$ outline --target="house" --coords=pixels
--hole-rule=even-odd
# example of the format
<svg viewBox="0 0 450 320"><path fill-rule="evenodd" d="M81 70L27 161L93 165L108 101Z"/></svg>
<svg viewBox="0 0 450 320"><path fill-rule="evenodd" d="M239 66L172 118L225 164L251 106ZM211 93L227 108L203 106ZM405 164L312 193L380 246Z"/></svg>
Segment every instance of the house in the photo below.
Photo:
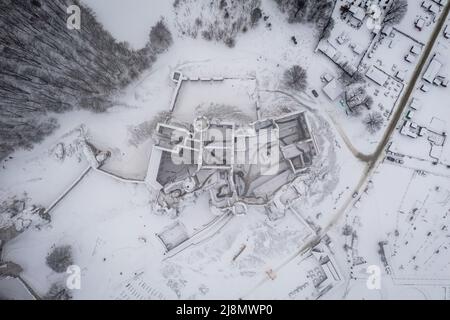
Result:
<svg viewBox="0 0 450 320"><path fill-rule="evenodd" d="M422 18L420 18L416 20L415 23L415 27L420 31L422 31L423 27L424 29L425 24L425 20Z"/></svg>
<svg viewBox="0 0 450 320"><path fill-rule="evenodd" d="M430 7L429 5L428 11L436 15L439 14L440 10L440 7L436 4L432 3L431 5L430 3Z"/></svg>
<svg viewBox="0 0 450 320"><path fill-rule="evenodd" d="M407 136L414 139L418 137L418 135L416 131L411 125L412 123L409 121L405 121L400 131L400 134Z"/></svg>
<svg viewBox="0 0 450 320"><path fill-rule="evenodd" d="M429 89L430 89L428 85L424 84L422 84L422 86L420 88L421 91L425 93L429 91Z"/></svg>
<svg viewBox="0 0 450 320"><path fill-rule="evenodd" d="M366 15L366 11L362 8L358 6L354 5L352 5L349 10L350 14L351 12L354 19L355 18L357 20L362 22L364 19Z"/></svg>
<svg viewBox="0 0 450 320"><path fill-rule="evenodd" d="M415 55L418 55L422 52L422 48L421 47L417 45L413 45L410 50L410 54L411 53Z"/></svg>
<svg viewBox="0 0 450 320"><path fill-rule="evenodd" d="M390 26L387 25L383 27L381 31L381 34L386 36L390 36L391 32L392 34L393 28L394 27Z"/></svg>
<svg viewBox="0 0 450 320"><path fill-rule="evenodd" d="M444 30L444 36L446 39L450 39L450 29L448 25L447 24Z"/></svg>
<svg viewBox="0 0 450 320"><path fill-rule="evenodd" d="M445 5L445 4L447 0L432 0L432 1L441 6Z"/></svg>
<svg viewBox="0 0 450 320"><path fill-rule="evenodd" d="M405 115L406 119L410 120L414 117L415 113L414 110L409 110L406 115L406 117Z"/></svg>
<svg viewBox="0 0 450 320"><path fill-rule="evenodd" d="M375 66L371 66L367 72L366 75L367 77L379 85L382 86L388 81L389 77L388 75L376 67Z"/></svg>
<svg viewBox="0 0 450 320"><path fill-rule="evenodd" d="M323 91L331 101L334 101L343 94L344 91L341 86L336 79L334 79L327 84L327 85L322 88Z"/></svg>
<svg viewBox="0 0 450 320"><path fill-rule="evenodd" d="M428 132L427 128L423 127L422 126L419 130L418 136L419 135L421 137L427 134Z"/></svg>
<svg viewBox="0 0 450 320"><path fill-rule="evenodd" d="M409 105L411 109L418 111L421 109L421 104L420 100L416 99L418 98L413 98L410 103L410 105Z"/></svg>
<svg viewBox="0 0 450 320"><path fill-rule="evenodd" d="M435 78L433 82L433 84L437 86L441 86L442 84L442 78L438 76L438 77Z"/></svg>
<svg viewBox="0 0 450 320"><path fill-rule="evenodd" d="M406 59L404 60L410 63L412 63L416 61L416 57L412 54L411 55L410 53L406 55L404 59Z"/></svg>
<svg viewBox="0 0 450 320"><path fill-rule="evenodd" d="M395 77L401 81L404 81L406 77L406 73L403 71L398 71L395 76Z"/></svg>
<svg viewBox="0 0 450 320"><path fill-rule="evenodd" d="M355 44L352 49L354 50L352 51L358 55L360 55L364 52L364 48L361 45L357 44Z"/></svg>
<svg viewBox="0 0 450 320"><path fill-rule="evenodd" d="M334 79L334 77L328 73L326 73L321 76L322 81L326 82L328 83Z"/></svg>
<svg viewBox="0 0 450 320"><path fill-rule="evenodd" d="M427 68L423 77L424 78L422 79L431 84L435 79L438 75L439 72L442 67L442 63L437 60L435 55L430 62Z"/></svg>

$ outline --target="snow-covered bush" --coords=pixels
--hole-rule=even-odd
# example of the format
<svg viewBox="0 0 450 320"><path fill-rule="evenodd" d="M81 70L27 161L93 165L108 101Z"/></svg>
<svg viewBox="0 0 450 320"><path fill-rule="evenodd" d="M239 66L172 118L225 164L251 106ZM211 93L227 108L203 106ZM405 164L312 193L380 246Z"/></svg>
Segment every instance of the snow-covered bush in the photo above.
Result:
<svg viewBox="0 0 450 320"><path fill-rule="evenodd" d="M28 204L29 200L24 194L22 197L13 196L7 198L0 203L0 240L4 241L8 241L19 235L22 232L32 226L38 227L44 223L48 222L49 218L43 216L44 209L37 206Z"/></svg>
<svg viewBox="0 0 450 320"><path fill-rule="evenodd" d="M178 29L183 34L194 38L201 37L206 40L212 40L224 43L231 48L235 45L236 37L240 32L244 32L255 26L262 16L262 12L260 8L261 0L222 0L218 1L202 0L175 0L174 5Z"/></svg>
<svg viewBox="0 0 450 320"><path fill-rule="evenodd" d="M307 73L305 69L298 65L294 65L285 71L284 76L284 83L289 87L296 90L302 91L306 89L307 85Z"/></svg>
<svg viewBox="0 0 450 320"><path fill-rule="evenodd" d="M62 246L54 248L52 252L47 256L46 260L46 264L54 271L58 273L66 272L68 267L73 264L72 249L71 247L66 245L67 246Z"/></svg>
<svg viewBox="0 0 450 320"><path fill-rule="evenodd" d="M333 0L274 0L277 4L280 10L287 15L289 23L293 23L297 22L302 23L311 23L317 26L318 29L321 30L325 27L332 13L333 7Z"/></svg>
<svg viewBox="0 0 450 320"><path fill-rule="evenodd" d="M71 300L72 296L70 291L64 284L60 283L53 283L46 295L44 296L44 300Z"/></svg>

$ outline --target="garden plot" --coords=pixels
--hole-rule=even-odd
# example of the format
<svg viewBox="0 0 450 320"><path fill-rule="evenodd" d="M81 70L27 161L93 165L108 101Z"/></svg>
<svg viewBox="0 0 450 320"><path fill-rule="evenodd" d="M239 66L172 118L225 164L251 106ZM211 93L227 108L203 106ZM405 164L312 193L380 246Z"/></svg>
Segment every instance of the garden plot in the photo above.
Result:
<svg viewBox="0 0 450 320"><path fill-rule="evenodd" d="M449 224L449 190L450 184L446 178L392 165L382 164L373 178L372 187L365 192L358 204L349 211L341 225L341 239L346 239L345 243L341 243L348 255L350 272L354 278L367 280L368 275L367 270L368 266L375 265L380 267L382 272L382 285L380 294L387 299L404 296L408 297L411 287L423 291L423 285L429 286L425 292L427 297L443 298L442 286L448 284L449 266L447 258L450 247L448 231L444 226ZM360 287L348 297L368 295L367 289ZM380 250L380 243L384 245L384 256Z"/></svg>
<svg viewBox="0 0 450 320"><path fill-rule="evenodd" d="M423 44L419 43L403 33L393 29L387 36L380 35L373 44L363 60L363 64L368 65L375 65L386 73L397 78L398 81L407 83L411 76L416 65L415 61L417 61L423 49ZM410 55L415 62L408 62L404 57ZM386 59L386 57L391 57L390 59Z"/></svg>
<svg viewBox="0 0 450 320"><path fill-rule="evenodd" d="M375 111L381 112L386 119L385 124L387 124L387 120L389 120L393 112L404 86L402 83L392 77L389 77L385 84L381 86L375 83L370 80L367 81L367 86L366 88L368 95L372 97L374 101L372 108Z"/></svg>
<svg viewBox="0 0 450 320"><path fill-rule="evenodd" d="M414 172L396 214L396 223L395 230L391 234L389 243L393 272L397 278L413 278L444 279L450 282L450 262L446 258L450 253L449 227L450 221L450 185L447 179L431 175L424 176Z"/></svg>
<svg viewBox="0 0 450 320"><path fill-rule="evenodd" d="M430 4L433 3L436 5L432 0L408 0L408 9L404 19L395 27L417 40L423 43L426 43L439 17L422 7L422 3L426 3ZM421 31L415 26L416 22L419 18L424 20L424 26ZM440 11L442 11L442 7L438 6Z"/></svg>
<svg viewBox="0 0 450 320"><path fill-rule="evenodd" d="M403 85L392 77L389 77L385 84L381 86L369 79L366 80L365 89L368 95L373 98L373 105L370 111L364 109L360 116L354 116L348 113L346 108L343 107L343 103L339 102L338 107L338 111L336 111L337 118L343 131L347 134L356 148L362 152L368 154L374 151L374 150L380 141L384 132L388 125L395 106L403 89ZM377 112L382 114L384 120L381 129L373 133L369 133L364 122L365 119L370 112Z"/></svg>

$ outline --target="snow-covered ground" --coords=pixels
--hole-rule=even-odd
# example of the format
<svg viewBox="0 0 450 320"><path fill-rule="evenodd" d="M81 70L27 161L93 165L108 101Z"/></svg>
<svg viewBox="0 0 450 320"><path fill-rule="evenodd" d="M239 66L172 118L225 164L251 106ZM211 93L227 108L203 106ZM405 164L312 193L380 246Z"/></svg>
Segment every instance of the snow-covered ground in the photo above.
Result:
<svg viewBox="0 0 450 320"><path fill-rule="evenodd" d="M449 184L447 178L431 176L422 177L414 170L382 163L373 179L373 188L353 207L352 194L364 179L366 164L356 158L359 152L370 153L376 147L381 134L370 138L361 123L347 117L338 102L332 104L323 94L320 76L325 72L340 76L337 67L322 54L315 53L318 40L317 31L310 25L288 24L273 0L262 0L262 11L269 18L236 38L236 47L229 48L223 44L190 38L178 32L171 1L127 0L126 10L120 0L83 0L95 12L99 20L118 41L127 41L135 49L142 48L147 41L150 28L163 16L174 36L174 43L137 81L115 96L116 106L101 114L79 111L56 116L61 126L57 131L32 150L16 152L0 167L0 190L3 197L26 193L31 202L46 207L85 170L88 164L79 148L79 141L86 138L101 150L109 150L111 154L103 169L123 177L140 180L145 178L152 145L149 135L137 140L132 135L137 126L152 122L161 112L168 111L175 85L170 78L173 71L180 70L188 77L221 77L232 78L219 83L185 82L179 95L174 114L180 120L191 122L199 105L206 109L211 103L236 107L252 119L256 118L256 102L260 106L263 116L275 115L281 107L308 111L322 154L307 182L310 187L307 196L292 203L303 219L289 213L279 221L270 221L261 207L252 207L245 217L234 217L213 236L187 248L173 257L165 255L164 248L155 235L178 220L190 235L213 219L206 194L188 202L178 218L157 215L152 205L153 195L143 184L123 182L92 170L51 213L52 222L40 230L30 229L4 246L2 259L16 262L24 268L23 279L40 294L45 294L53 283L65 280L66 274L56 274L46 264L45 259L51 248L61 245L72 245L75 263L82 269L81 290L72 291L75 299L151 299L286 298L290 290L292 274L305 283L311 280L307 271L317 269L317 261L297 255L311 237L311 226L323 231L338 222L330 232L337 243L335 257L347 283L332 295L349 298L442 298L439 290L450 284L446 282L431 289L421 282L413 289L398 286L398 281L411 276L447 279L449 265L443 262L447 248L438 246L448 241L442 228L450 217L438 214L447 210ZM388 241L388 259L392 264L393 279L386 277L386 291L368 291L365 285L365 266L379 263L378 241ZM295 64L303 65L308 73L308 88L305 93L293 92L280 82L285 69ZM342 249L349 240L341 231L345 224L350 224L358 236L351 249ZM417 200L423 204L416 231L407 213L417 205ZM266 286L258 286L271 269L280 269L280 276ZM351 266L352 259L361 256L367 262L356 269ZM435 101L445 101L446 90L433 87L438 91ZM416 270L410 260L413 255L426 266ZM292 298L312 298L315 293L308 291ZM57 157L61 144L66 151L65 158ZM437 111L441 119L449 119L447 111ZM320 92L318 99L311 95L312 88ZM410 44L401 42L402 52ZM296 36L298 44L292 43L291 36ZM348 275L357 275L348 282ZM425 217L426 210L434 213Z"/></svg>

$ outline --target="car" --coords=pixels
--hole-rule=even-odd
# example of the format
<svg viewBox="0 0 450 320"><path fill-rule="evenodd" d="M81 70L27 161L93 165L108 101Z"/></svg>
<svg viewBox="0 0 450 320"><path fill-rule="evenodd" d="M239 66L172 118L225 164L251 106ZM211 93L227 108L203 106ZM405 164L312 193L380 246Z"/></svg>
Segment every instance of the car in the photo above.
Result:
<svg viewBox="0 0 450 320"><path fill-rule="evenodd" d="M387 156L386 158L387 160L392 162L396 162L396 159L390 156Z"/></svg>
<svg viewBox="0 0 450 320"><path fill-rule="evenodd" d="M312 94L315 95L313 96L317 98L319 95L317 91L316 90L312 90Z"/></svg>

